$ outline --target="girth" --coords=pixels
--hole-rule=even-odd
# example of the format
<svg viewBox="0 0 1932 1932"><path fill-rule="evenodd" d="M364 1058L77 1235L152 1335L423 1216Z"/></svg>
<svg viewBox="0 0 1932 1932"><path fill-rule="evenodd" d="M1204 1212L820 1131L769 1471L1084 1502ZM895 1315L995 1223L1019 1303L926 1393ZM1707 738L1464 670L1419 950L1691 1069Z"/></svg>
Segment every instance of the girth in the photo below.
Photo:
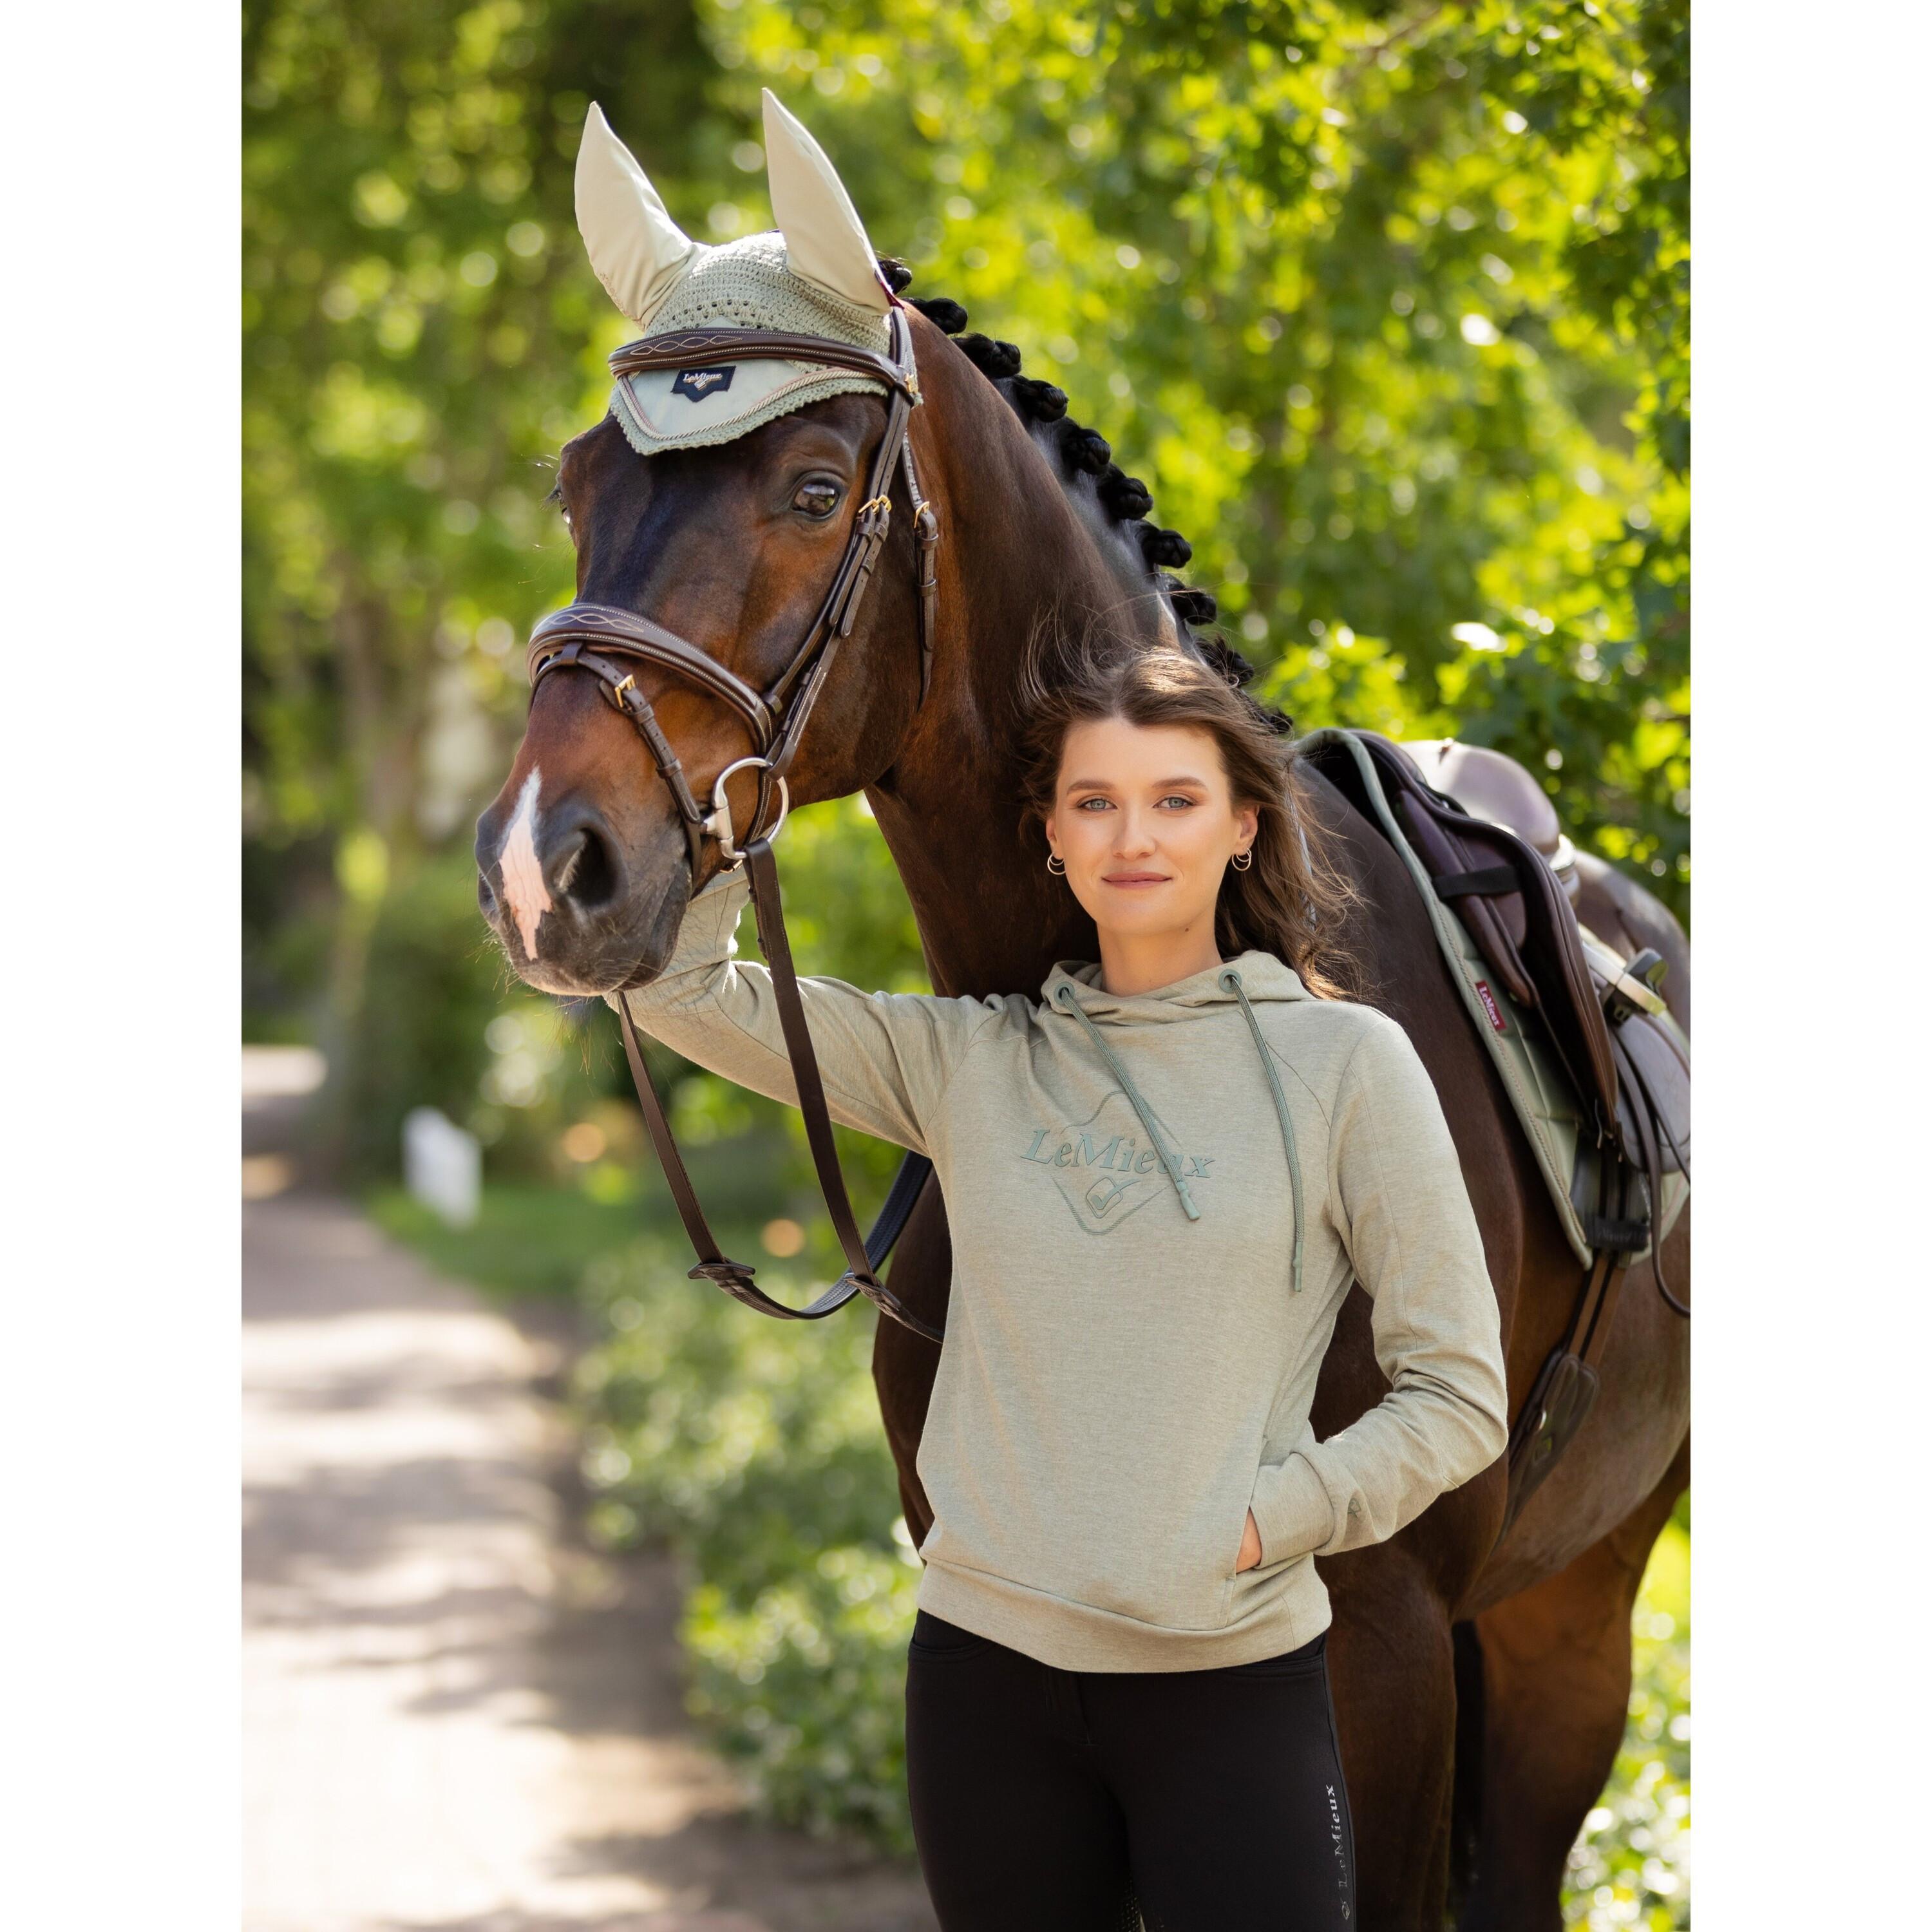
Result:
<svg viewBox="0 0 1932 1932"><path fill-rule="evenodd" d="M918 546L922 702L930 686L936 627L938 519L920 490L908 431L910 410L921 401L910 329L901 306L889 312L891 356L813 336L766 330L705 328L645 338L618 350L609 359L616 376L764 358L826 363L876 378L888 387L887 418L846 548L812 626L776 680L761 692L686 639L646 616L606 604L574 602L542 620L531 633L526 663L532 693L545 676L566 668L588 671L643 739L685 825L694 890L708 839L716 842L728 870L745 864L814 1167L848 1269L838 1282L807 1307L794 1310L773 1300L754 1285L755 1267L724 1256L696 1197L622 994L616 1004L626 1052L650 1136L698 1263L691 1271L760 1312L784 1319L821 1319L861 1292L893 1319L937 1342L944 1333L912 1315L877 1277L932 1169L924 1157L908 1154L871 1235L861 1240L837 1160L830 1114L790 954L772 847L790 806L788 775L840 645L850 634L890 527L894 470L902 476ZM706 811L635 678L638 664L658 668L727 706L746 728L753 752L717 774ZM747 769L758 772L758 797L742 844L734 829L726 787L732 776ZM766 824L776 791L778 815Z"/></svg>

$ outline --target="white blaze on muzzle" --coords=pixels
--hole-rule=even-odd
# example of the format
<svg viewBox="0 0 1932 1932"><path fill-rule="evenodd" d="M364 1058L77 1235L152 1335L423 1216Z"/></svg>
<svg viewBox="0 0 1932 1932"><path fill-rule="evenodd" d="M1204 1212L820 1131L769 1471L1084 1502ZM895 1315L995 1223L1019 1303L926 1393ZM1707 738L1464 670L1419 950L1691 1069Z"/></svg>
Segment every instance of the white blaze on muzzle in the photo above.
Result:
<svg viewBox="0 0 1932 1932"><path fill-rule="evenodd" d="M520 790L513 818L500 849L499 864L503 899L517 927L526 958L536 958L538 932L542 916L554 908L535 842L536 809L541 788L541 771L533 766Z"/></svg>

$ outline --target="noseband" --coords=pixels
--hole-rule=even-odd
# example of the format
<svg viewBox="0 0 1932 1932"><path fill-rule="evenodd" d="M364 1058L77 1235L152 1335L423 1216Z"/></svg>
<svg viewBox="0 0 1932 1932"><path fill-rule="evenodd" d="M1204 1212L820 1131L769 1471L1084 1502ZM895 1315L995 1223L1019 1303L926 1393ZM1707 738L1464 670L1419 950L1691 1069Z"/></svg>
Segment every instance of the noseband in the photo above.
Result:
<svg viewBox="0 0 1932 1932"><path fill-rule="evenodd" d="M642 736L685 825L694 890L708 838L716 842L728 870L744 864L820 1190L849 1265L842 1280L807 1307L793 1310L754 1286L755 1268L724 1256L696 1196L621 992L616 1003L628 1061L653 1144L699 1262L691 1271L760 1312L785 1319L820 1319L862 1292L890 1317L935 1342L944 1333L913 1314L877 1277L932 1170L923 1156L908 1154L872 1233L861 1239L837 1160L830 1114L791 958L771 844L789 810L788 772L842 643L850 634L890 526L894 468L902 474L918 547L922 703L930 686L936 626L938 519L920 490L908 432L910 411L922 401L910 328L901 306L889 311L890 356L824 338L776 331L715 327L642 338L609 358L614 375L700 368L757 358L820 363L874 378L888 386L887 418L844 554L813 623L776 681L760 692L696 646L652 620L614 606L575 602L541 620L530 638L526 665L532 691L556 670L579 668L599 679L604 694ZM717 774L706 812L635 679L638 664L658 668L725 705L746 728L754 751ZM740 845L732 822L726 784L740 770L759 774L750 834ZM766 826L776 791L778 815Z"/></svg>

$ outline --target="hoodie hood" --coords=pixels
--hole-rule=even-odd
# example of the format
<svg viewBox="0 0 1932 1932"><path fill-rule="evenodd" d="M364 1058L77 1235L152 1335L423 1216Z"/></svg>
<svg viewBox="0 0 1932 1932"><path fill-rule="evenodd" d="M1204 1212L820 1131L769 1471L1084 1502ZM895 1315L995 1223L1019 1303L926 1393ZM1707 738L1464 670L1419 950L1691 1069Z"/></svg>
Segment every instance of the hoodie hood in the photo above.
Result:
<svg viewBox="0 0 1932 1932"><path fill-rule="evenodd" d="M1202 1009L1234 1005L1238 997L1225 978L1230 971L1238 974L1243 990L1250 1002L1306 1000L1315 999L1294 970L1270 952L1252 950L1162 988L1132 995L1108 993L1100 984L1101 968L1094 962L1060 962L1042 984L1042 1001L1051 1010L1064 1011L1064 998L1072 998L1088 1016L1097 1022L1170 1022L1186 1019ZM1066 996L1058 992L1063 984L1071 989Z"/></svg>

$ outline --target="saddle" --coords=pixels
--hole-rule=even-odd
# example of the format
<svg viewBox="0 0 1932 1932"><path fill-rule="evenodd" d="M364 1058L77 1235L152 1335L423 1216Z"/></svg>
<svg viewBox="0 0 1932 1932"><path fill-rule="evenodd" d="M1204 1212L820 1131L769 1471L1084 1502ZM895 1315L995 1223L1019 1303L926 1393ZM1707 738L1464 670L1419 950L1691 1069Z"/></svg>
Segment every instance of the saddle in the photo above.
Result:
<svg viewBox="0 0 1932 1932"><path fill-rule="evenodd" d="M1546 860L1574 906L1579 898L1580 880L1573 844L1563 830L1550 799L1532 775L1514 758L1489 748L1450 739L1396 740L1435 790L1454 800L1468 814L1511 830L1534 848Z"/></svg>
<svg viewBox="0 0 1932 1932"><path fill-rule="evenodd" d="M1559 1458L1593 1403L1618 1289L1630 1262L1648 1254L1660 1294L1680 1316L1689 1313L1663 1279L1660 1244L1689 1190L1689 1046L1658 994L1664 962L1648 951L1627 961L1579 923L1574 850L1534 777L1504 754L1446 740L1400 743L1367 729L1329 730L1306 734L1302 751L1392 840L1423 891L1464 1001L1497 1064L1586 1274L1568 1332L1543 1367L1510 1436L1509 1497L1502 1533ZM1546 1054L1568 1094L1554 1096L1542 1072Z"/></svg>
<svg viewBox="0 0 1932 1932"><path fill-rule="evenodd" d="M1546 836L1554 829L1555 811L1526 770L1500 754L1456 746L1456 755L1431 760L1444 778L1461 778L1494 812L1484 816L1428 782L1423 758L1376 733L1360 731L1410 840L1431 875L1437 897L1450 902L1513 1000L1543 1017L1549 1042L1586 1109L1586 1118L1600 1139L1618 1116L1618 1078L1604 1014L1580 938L1573 904L1544 851L1501 814L1508 811Z"/></svg>

